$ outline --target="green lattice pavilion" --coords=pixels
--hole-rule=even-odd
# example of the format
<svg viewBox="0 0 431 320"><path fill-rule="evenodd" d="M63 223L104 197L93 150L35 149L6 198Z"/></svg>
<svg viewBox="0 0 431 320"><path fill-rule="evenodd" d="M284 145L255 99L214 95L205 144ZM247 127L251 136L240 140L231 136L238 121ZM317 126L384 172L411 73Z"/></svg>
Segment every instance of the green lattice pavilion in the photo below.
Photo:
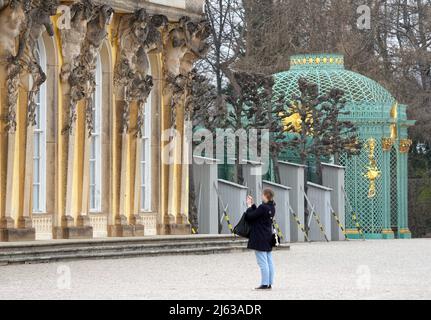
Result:
<svg viewBox="0 0 431 320"><path fill-rule="evenodd" d="M345 183L347 198L349 203L346 208L346 227L350 238L358 238L359 234L352 218L352 212L356 213L367 238L375 239L390 238L410 238L411 234L408 227L408 153L412 143L408 136L408 127L413 125L414 121L408 120L406 114L407 106L398 103L386 89L375 81L357 73L344 69L344 56L333 54L311 54L291 56L291 70L275 74L274 94L282 94L289 97L293 94L299 94L298 87L298 79L304 78L317 84L321 93L325 93L332 88L338 88L344 91L347 102L346 109L351 113L343 117L355 123L358 128L359 138L363 141L364 145L360 155L348 158L343 156L340 163L346 167L346 179ZM287 160L294 161L286 153Z"/></svg>

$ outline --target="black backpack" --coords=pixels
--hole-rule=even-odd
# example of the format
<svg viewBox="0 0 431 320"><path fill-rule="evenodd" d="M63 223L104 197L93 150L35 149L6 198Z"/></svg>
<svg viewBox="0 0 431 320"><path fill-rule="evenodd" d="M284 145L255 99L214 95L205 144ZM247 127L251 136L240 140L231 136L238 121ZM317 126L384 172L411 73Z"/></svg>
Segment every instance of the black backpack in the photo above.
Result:
<svg viewBox="0 0 431 320"><path fill-rule="evenodd" d="M250 235L250 226L245 217L246 217L246 213L244 213L241 218L239 222L235 227L233 231L235 232L233 233L241 237L246 238L248 239Z"/></svg>

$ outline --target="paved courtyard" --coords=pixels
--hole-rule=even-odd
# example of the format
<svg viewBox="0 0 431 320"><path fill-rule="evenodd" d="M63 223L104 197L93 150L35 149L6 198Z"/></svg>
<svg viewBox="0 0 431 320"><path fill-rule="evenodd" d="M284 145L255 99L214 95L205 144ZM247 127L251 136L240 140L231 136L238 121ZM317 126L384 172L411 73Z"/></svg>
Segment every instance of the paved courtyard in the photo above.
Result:
<svg viewBox="0 0 431 320"><path fill-rule="evenodd" d="M259 273L252 252L205 256L176 256L110 260L78 261L63 263L8 266L0 267L0 299L424 299L431 299L431 240L362 241L333 243L294 244L290 251L274 253L277 271L275 289L270 292L258 292L251 290L258 282Z"/></svg>

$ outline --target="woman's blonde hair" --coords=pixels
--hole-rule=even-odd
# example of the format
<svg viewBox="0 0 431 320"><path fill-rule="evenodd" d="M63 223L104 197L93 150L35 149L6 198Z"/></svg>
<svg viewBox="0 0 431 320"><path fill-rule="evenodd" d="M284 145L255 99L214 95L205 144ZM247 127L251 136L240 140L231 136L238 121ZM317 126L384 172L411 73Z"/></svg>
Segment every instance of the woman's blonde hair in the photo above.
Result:
<svg viewBox="0 0 431 320"><path fill-rule="evenodd" d="M275 195L273 191L274 190L269 189L265 189L263 190L263 194L267 199L269 201L274 201L274 197Z"/></svg>

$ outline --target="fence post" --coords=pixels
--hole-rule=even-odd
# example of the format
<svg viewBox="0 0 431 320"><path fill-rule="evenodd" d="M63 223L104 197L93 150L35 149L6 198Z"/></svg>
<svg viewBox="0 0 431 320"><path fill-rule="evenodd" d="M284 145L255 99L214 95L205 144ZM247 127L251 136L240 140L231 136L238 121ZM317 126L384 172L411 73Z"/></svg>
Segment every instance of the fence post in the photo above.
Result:
<svg viewBox="0 0 431 320"><path fill-rule="evenodd" d="M268 188L273 190L275 194L276 212L275 219L280 228L283 235L283 242L291 242L291 227L290 218L291 220L289 208L290 205L289 192L292 189L283 185L277 184L267 181L263 181L263 188Z"/></svg>
<svg viewBox="0 0 431 320"><path fill-rule="evenodd" d="M244 183L248 188L249 193L254 199L256 203L259 203L261 199L262 187L262 165L260 162L256 162L247 160L246 162L244 159L244 164L242 165L243 173Z"/></svg>
<svg viewBox="0 0 431 320"><path fill-rule="evenodd" d="M218 180L218 160L200 157L195 156L193 164L193 180L195 192L195 199L198 212L199 234L218 234L218 228L219 224L218 219L218 204L217 189L216 191Z"/></svg>
<svg viewBox="0 0 431 320"><path fill-rule="evenodd" d="M280 161L279 164L279 168L281 183L282 185L287 186L291 188L289 195L291 206L294 212L298 217L302 225L305 225L304 216L304 199L303 190L305 190L304 181L305 170L305 166L300 165L292 163ZM298 229L298 226L292 215L290 217L290 234L291 242L305 242L304 234Z"/></svg>
<svg viewBox="0 0 431 320"><path fill-rule="evenodd" d="M331 203L332 207L339 219L342 225L345 227L345 208L346 204L343 190L345 185L345 167L340 166L331 164L322 164L322 172L323 184L324 186L332 189L331 196ZM331 216L332 241L346 240L344 235L333 216Z"/></svg>
<svg viewBox="0 0 431 320"><path fill-rule="evenodd" d="M310 213L309 219L311 219L309 234L310 241L326 241L322 233L323 231L326 236L328 240L332 239L331 220L331 195L332 189L323 186L308 182L308 188L307 195L311 203L308 204L308 209ZM321 232L320 227L315 218L311 213L313 210L312 205L314 208L314 212L318 217L322 226L323 226L323 229Z"/></svg>
<svg viewBox="0 0 431 320"><path fill-rule="evenodd" d="M248 188L244 186L233 183L225 180L219 179L218 182L218 187L220 199L219 204L219 212L222 214L227 205L227 213L233 226L237 224L246 210L247 209L246 200ZM224 234L231 234L231 233L226 222L222 222L222 226L221 233Z"/></svg>

